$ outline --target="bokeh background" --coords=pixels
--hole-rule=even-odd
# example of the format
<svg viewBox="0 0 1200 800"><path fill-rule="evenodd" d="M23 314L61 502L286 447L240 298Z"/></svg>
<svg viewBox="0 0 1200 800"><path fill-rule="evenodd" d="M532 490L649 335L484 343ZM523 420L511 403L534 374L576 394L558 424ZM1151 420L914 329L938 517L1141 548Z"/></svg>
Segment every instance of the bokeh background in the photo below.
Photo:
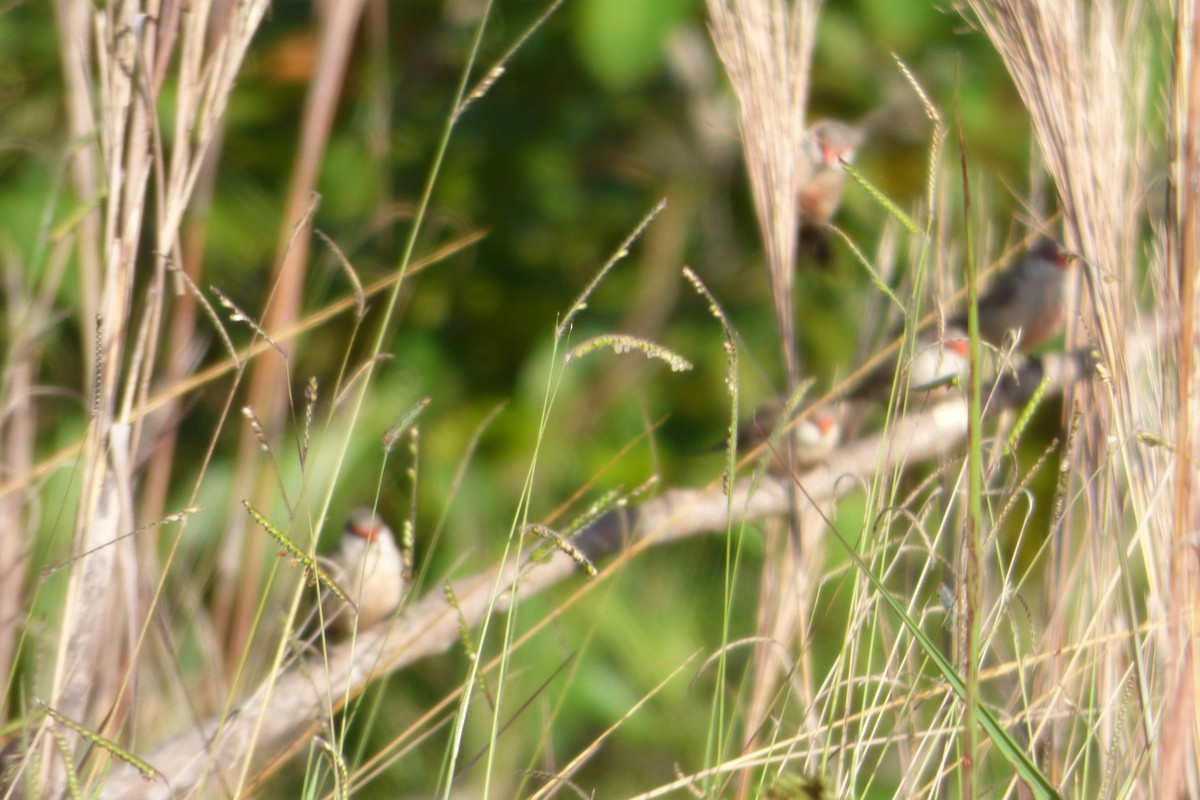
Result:
<svg viewBox="0 0 1200 800"><path fill-rule="evenodd" d="M480 241L408 278L397 317L338 481L331 518L374 501L389 519L406 519L413 503L406 454L384 459L379 437L423 397L416 505L416 556L424 590L493 562L503 544L531 463L552 366L555 324L646 213L663 197L668 206L601 284L570 335L570 344L607 331L645 335L691 360L696 368L680 375L637 354L596 353L573 364L557 383L533 482L531 512L563 521L615 487L701 485L720 477L729 416L722 331L680 273L691 265L726 310L741 340L742 416L784 384L759 235L745 177L732 96L709 39L702 0L568 0L518 52L489 92L470 106L453 131L415 250L418 257L479 231ZM856 168L909 215L925 216L932 127L896 60L902 60L946 119L960 118L970 160L980 249L993 256L1055 211L1032 164L1029 122L994 49L955 12L916 0L838 0L822 10L812 71L809 118L887 119L859 152ZM396 270L474 38L480 3L470 0L369 0L321 166L314 226L337 242L365 285ZM505 764L553 770L551 754L569 757L618 719L677 666L720 641L725 545L716 537L650 551L557 620L523 651L506 691L531 702L495 744ZM307 88L318 65L313 5L277 1L253 44L230 104L211 191L192 206L206 226L202 278L256 317L267 300ZM77 143L64 134L63 48L49 2L10 2L0 13L0 255L6 272L35 277L52 268L47 244L88 202L73 195L64 168ZM669 779L674 762L694 764L708 730L713 676L700 657L650 702L652 712L632 717L576 777L605 797L624 796ZM821 392L849 373L895 322L864 270L838 240L831 268L797 273L796 306L802 364ZM53 304L63 312L40 336L38 446L43 458L81 436L88 420L87 357L93 327L79 315L81 287L69 264ZM466 656L456 651L383 680L370 720L357 719L347 751L376 751L465 675ZM213 590L215 553L239 487L233 484L237 437L229 426L201 479L201 512L187 528L183 546L201 598ZM347 312L288 344L292 395L299 399L310 375L331 387L339 370L368 356L367 341ZM189 395L165 506L184 504L231 390L223 378ZM50 473L39 490L41 537L25 583L53 608L53 581L38 586L40 568L65 558L78 483L69 467ZM363 797L427 796L442 763L446 735L437 733L363 789ZM837 223L869 255L889 226L900 237L891 282L904 282L910 243L868 193L850 184ZM546 8L543 2L497 2L480 43L480 65L497 60ZM302 303L307 314L350 294L351 286L329 249L314 243ZM962 227L955 142L944 153L943 223L950 241ZM293 424L274 446L283 484L300 487ZM1040 411L1028 445L1035 454L1060 427L1061 405L1052 400ZM207 667L201 640L182 631L179 658L184 676ZM569 585L527 603L521 622L541 619L579 587ZM223 360L225 352L201 322L194 355L200 367ZM739 584L732 615L750 627L757 591L750 580ZM298 768L275 777L263 796L296 796L305 774ZM469 757L489 741L484 719L473 720L462 751ZM842 505L840 524L853 539L862 514L851 498ZM846 622L833 613L815 622L818 666L822 626L838 633ZM498 409L460 476L459 470L481 423ZM362 331L378 325L382 297L375 297ZM483 768L475 764L459 796L471 796ZM890 797L894 778L881 777L869 790ZM0 316L16 325L20 306L8 303ZM761 543L750 535L746 558L761 558ZM522 776L504 772L501 786L516 787ZM318 450L307 468L326 476ZM251 334L231 327L239 345Z"/></svg>

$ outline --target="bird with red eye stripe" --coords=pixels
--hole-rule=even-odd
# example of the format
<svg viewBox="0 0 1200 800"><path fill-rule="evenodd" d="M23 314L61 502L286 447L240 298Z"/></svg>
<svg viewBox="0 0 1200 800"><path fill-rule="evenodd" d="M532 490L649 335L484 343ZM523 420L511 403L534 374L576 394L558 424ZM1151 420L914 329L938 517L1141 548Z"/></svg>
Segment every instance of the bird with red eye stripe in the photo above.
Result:
<svg viewBox="0 0 1200 800"><path fill-rule="evenodd" d="M1014 335L1018 351L1029 352L1057 336L1063 326L1069 279L1074 261L1052 238L1041 238L1012 266L1002 272L978 303L980 338L995 347L1003 348L1007 336ZM966 329L966 313L961 313L948 323Z"/></svg>
<svg viewBox="0 0 1200 800"><path fill-rule="evenodd" d="M827 229L839 208L846 176L843 164L852 163L863 136L860 128L832 119L822 119L812 123L806 134L800 154L809 164L809 177L797 194L800 219L800 250L802 257L808 256L820 266L827 266L831 260Z"/></svg>
<svg viewBox="0 0 1200 800"><path fill-rule="evenodd" d="M936 329L927 329L917 335L912 356L905 362L906 382L895 386L898 392L922 393L930 399L938 399L952 391L958 379L965 378L969 365L969 342L965 329L947 324L940 338ZM891 395L897 370L901 365L900 359L893 358L868 374L849 395L850 399L886 402Z"/></svg>
<svg viewBox="0 0 1200 800"><path fill-rule="evenodd" d="M407 576L403 558L390 528L372 509L360 508L351 513L342 532L338 546L329 559L331 576L346 592L357 608L357 616L349 605L330 595L326 596L323 614L328 626L336 635L346 635L356 628L362 631L374 626L392 614L400 604L407 590Z"/></svg>
<svg viewBox="0 0 1200 800"><path fill-rule="evenodd" d="M833 452L841 438L841 408L837 406L823 406L819 408L804 410L802 417L791 427L796 445L795 456L796 466L802 469L814 466L826 460ZM754 449L783 430L788 421L780 419L787 408L783 398L775 397L763 403L750 420L740 426L738 432L739 450L744 453ZM792 417L801 416L801 411L793 411Z"/></svg>

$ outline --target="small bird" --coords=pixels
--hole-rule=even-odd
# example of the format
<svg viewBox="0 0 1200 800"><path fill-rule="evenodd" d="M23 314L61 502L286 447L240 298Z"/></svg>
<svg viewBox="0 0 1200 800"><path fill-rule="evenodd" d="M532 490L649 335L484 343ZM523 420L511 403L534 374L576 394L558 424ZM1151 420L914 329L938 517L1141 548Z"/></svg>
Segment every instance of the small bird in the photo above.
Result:
<svg viewBox="0 0 1200 800"><path fill-rule="evenodd" d="M802 154L809 162L811 171L808 180L799 190L798 199L800 218L800 239L801 251L810 253L817 264L824 266L831 260L827 229L839 207L846 175L841 162L851 163L864 136L860 129L835 119L822 119L813 123L806 133Z"/></svg>
<svg viewBox="0 0 1200 800"><path fill-rule="evenodd" d="M930 329L917 334L913 353L907 364L907 386L909 392L926 392L931 395L944 393L951 388L953 380L966 374L969 364L969 342L965 329L947 324L940 340L935 329ZM864 399L886 402L891 394L898 363L895 359L870 372L848 396L852 399ZM904 385L900 384L898 391L904 391Z"/></svg>
<svg viewBox="0 0 1200 800"><path fill-rule="evenodd" d="M375 512L367 508L360 508L351 513L344 528L337 548L330 557L330 575L347 593L358 609L357 618L349 606L331 594L326 597L323 616L333 632L339 635L348 635L356 626L359 631L368 629L386 618L398 607L407 589L407 577L403 558L390 529Z"/></svg>
<svg viewBox="0 0 1200 800"><path fill-rule="evenodd" d="M830 456L841 439L841 415L839 407L827 406L810 411L791 428L796 442L795 458L797 466L801 468L811 467L823 462ZM780 397L773 397L764 402L748 422L739 427L738 440L744 452L753 449L768 439L775 437L776 431L782 431L787 421L781 418L786 409L786 401ZM798 415L800 411L793 411L792 416Z"/></svg>
<svg viewBox="0 0 1200 800"><path fill-rule="evenodd" d="M1028 352L1053 338L1063 325L1068 275L1073 262L1053 239L1042 238L1020 259L1000 275L978 303L980 336L985 341L998 348L1003 346L1005 338L1011 331L1018 336L1017 347L1022 352ZM965 312L958 315L949 323L966 329L966 316Z"/></svg>
<svg viewBox="0 0 1200 800"><path fill-rule="evenodd" d="M796 444L795 456L798 466L804 468L814 466L827 460L841 440L841 416L837 408L824 407L814 411L807 417L799 421L794 429Z"/></svg>

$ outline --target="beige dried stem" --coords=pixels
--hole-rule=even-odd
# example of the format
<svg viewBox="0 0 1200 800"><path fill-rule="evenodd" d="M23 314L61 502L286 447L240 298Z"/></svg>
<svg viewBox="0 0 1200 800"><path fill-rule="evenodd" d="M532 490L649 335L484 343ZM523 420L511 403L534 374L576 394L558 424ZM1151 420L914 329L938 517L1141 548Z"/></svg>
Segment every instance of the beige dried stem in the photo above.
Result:
<svg viewBox="0 0 1200 800"><path fill-rule="evenodd" d="M1084 256L1088 298L1095 307L1094 323L1108 362L1121 356L1118 343L1131 315L1119 292L1134 287L1139 228L1143 221L1137 201L1144 196L1138 170L1144 147L1140 132L1152 59L1141 44L1142 3L1129 2L1120 18L1111 0L1086 4L1077 0L967 0L983 29L1000 53L1029 112L1041 156L1055 184L1072 245ZM1118 404L1127 404L1127 398L1116 398Z"/></svg>
<svg viewBox="0 0 1200 800"><path fill-rule="evenodd" d="M157 254L176 253L179 226L213 129L224 111L242 56L268 5L266 0L244 3L212 23L224 29L220 47L207 53L201 48L210 19L199 11L152 17L131 4L97 6L82 0L60 0L57 6L73 133L89 144L73 151L72 179L76 193L86 201L96 200L103 219L98 231L90 221L81 228L80 246L84 285L96 288L81 305L83 328L94 331L95 371L82 380L92 398L89 432L80 454L80 494L71 552L84 554L72 562L52 676L44 688L53 706L69 718L91 723L99 713L112 731L125 722L122 715L107 712L129 707L122 703L145 632L136 601L140 583L131 571L130 540L118 540L119 531L132 529L132 453L140 424L131 407L150 385L165 277L164 259L156 259L148 281L135 280L145 260L138 246L152 230ZM166 65L175 58L180 67L173 102L176 112L170 157L165 151L157 104ZM54 757L42 758L37 784L47 796L57 796L65 785L66 773ZM140 306L144 315L135 323L130 314Z"/></svg>
<svg viewBox="0 0 1200 800"><path fill-rule="evenodd" d="M1081 254L1086 293L1094 312L1085 320L1115 376L1127 374L1120 345L1135 306L1131 303L1139 278L1136 272L1139 230L1144 220L1136 201L1145 195L1137 171L1144 150L1140 129L1151 61L1140 44L1142 3L1129 3L1120 19L1111 1L1084 4L1078 0L968 0L984 30L1001 55L1030 114L1039 150L1056 187L1071 243ZM1116 433L1123 441L1132 429L1130 383L1117 382L1111 400L1116 404Z"/></svg>
<svg viewBox="0 0 1200 800"><path fill-rule="evenodd" d="M797 189L808 181L809 165L801 154L811 58L820 2L811 0L707 0L714 42L739 103L739 122L746 164L764 245L768 273L790 388L798 384L794 318L792 311L793 272L797 249Z"/></svg>
<svg viewBox="0 0 1200 800"><path fill-rule="evenodd" d="M1174 439L1176 451L1173 545L1170 551L1171 611L1167 656L1173 669L1167 676L1167 695L1175 698L1164 719L1158 788L1167 796L1183 796L1186 786L1192 795L1196 794L1197 746L1200 740L1195 713L1198 635L1195 621L1200 613L1200 567L1196 558L1195 538L1200 510L1195 499L1194 454L1200 451L1200 432L1193 420L1196 379L1197 335L1195 325L1197 274L1200 270L1200 31L1196 4L1177 3L1174 90L1170 127L1173 169L1170 180L1174 202L1166 221L1168 263L1178 268L1171 277L1160 273L1165 296L1178 302L1180 325L1176 390L1178 414Z"/></svg>
<svg viewBox="0 0 1200 800"><path fill-rule="evenodd" d="M273 333L295 323L299 319L309 247L307 224L311 217L312 198L322 165L365 0L349 0L327 5L327 13L320 17L318 61L308 90L279 238L277 256L263 318L264 329ZM260 576L267 553L263 538L249 534L239 509L230 506L231 533L222 543L218 561L220 576L215 617L219 625L228 625L226 669L229 676L236 673L251 638L260 590ZM256 360L249 377L248 402L261 415L269 437L276 437L284 422L290 396L283 360L269 358ZM273 485L269 473L259 472L258 445L252 432L244 426L239 437L236 483L253 487L252 494L258 503L266 507Z"/></svg>
<svg viewBox="0 0 1200 800"><path fill-rule="evenodd" d="M1153 16L1141 1L1117 4L1114 0L966 0L970 13L999 52L1030 115L1040 155L1055 185L1066 225L1067 243L1083 256L1082 328L1075 336L1093 338L1109 377L1090 398L1089 443L1078 449L1079 458L1094 461L1077 465L1077 474L1101 476L1086 486L1087 502L1072 505L1098 515L1086 525L1113 534L1092 538L1095 556L1088 570L1076 571L1078 585L1057 584L1058 604L1041 647L1056 648L1055 637L1077 635L1086 621L1068 616L1067 609L1081 605L1117 624L1137 630L1135 588L1126 552L1143 562L1152 603L1171 603L1164 590L1171 553L1172 509L1153 497L1167 481L1168 455L1138 445L1138 430L1156 430L1170 406L1155 387L1174 384L1172 360L1161 355L1146 361L1148 372L1139 376L1126 359L1125 339L1134 331L1133 314L1142 280L1138 270L1139 232L1145 224L1139 168L1143 161L1146 102L1152 68ZM1138 744L1130 758L1159 740L1154 670L1146 669L1144 642L1119 653L1093 651L1089 657L1101 673L1132 674L1139 709L1128 717ZM1111 708L1121 707L1126 684L1078 685L1048 675L1044 703L1050 713L1096 695ZM1105 591L1112 575L1121 576L1123 604ZM1131 775L1144 763L1128 762ZM1064 739L1049 735L1051 749ZM1165 263L1156 259L1150 269L1159 270ZM1128 530L1119 521L1133 518Z"/></svg>
<svg viewBox="0 0 1200 800"><path fill-rule="evenodd" d="M570 553L555 548L544 560L530 556L520 563L509 561L452 583L456 609L438 589L413 602L393 622L364 631L355 639L330 646L327 659L318 653L271 676L230 709L154 745L145 745L137 754L163 778L150 783L129 763L114 763L99 797L144 800L187 796L233 782L244 758L256 770L306 737L347 698L356 696L373 680L458 645L462 623L473 628L491 614L503 614L511 604L579 574L580 566ZM557 607L562 613L593 588L621 573L623 564L643 549L725 529L731 523L779 516L789 511L792 476L771 474L736 480L728 497L723 482L715 481L700 489L672 489L639 505L621 506L600 516L572 541L593 563L617 554L600 574ZM959 448L967 430L967 407L961 398L953 398L924 412L909 414L885 434L874 435L845 445L825 463L811 468L800 479L805 488L805 502L821 506L861 485L852 476L866 477L898 463L943 456ZM1086 359L1076 354L1047 354L1044 366L1051 395L1087 377ZM512 644L514 653L558 616L550 615ZM402 747L424 732L416 725L396 743ZM1004 404L1024 402L1028 397L1019 394L1005 398ZM507 589L497 601L493 588L497 583ZM936 692L950 692L943 683Z"/></svg>
<svg viewBox="0 0 1200 800"><path fill-rule="evenodd" d="M810 163L802 155L810 64L820 4L819 0L707 0L714 43L739 103L739 124L745 160L761 234L789 394L801 385L793 308L793 275L798 243L798 189L809 181ZM755 698L749 713L754 717L773 688L778 669L777 653L766 644L756 650L754 674ZM788 634L804 635L804 614L780 605L766 611L759 621L760 632L789 638ZM785 545L795 556L801 549L799 499L792 488L791 533ZM792 585L797 578L786 566L779 566L778 585ZM769 619L784 615L789 619L782 628ZM780 564L796 566L794 557ZM758 727L752 717L750 728Z"/></svg>

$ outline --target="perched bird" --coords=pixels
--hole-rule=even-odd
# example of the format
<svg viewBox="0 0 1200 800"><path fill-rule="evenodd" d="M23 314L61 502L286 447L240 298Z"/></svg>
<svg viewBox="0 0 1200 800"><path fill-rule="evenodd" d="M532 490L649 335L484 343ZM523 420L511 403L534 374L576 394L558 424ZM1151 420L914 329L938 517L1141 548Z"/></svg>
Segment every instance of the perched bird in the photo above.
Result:
<svg viewBox="0 0 1200 800"><path fill-rule="evenodd" d="M1056 335L1063 324L1066 299L1067 281L1072 262L1054 239L1042 238L1020 259L1000 275L978 303L980 337L985 341L998 348L1003 346L1005 338L1009 333L1020 334L1017 343L1019 351L1026 352L1036 348ZM966 329L966 313L957 315L950 323Z"/></svg>
<svg viewBox="0 0 1200 800"><path fill-rule="evenodd" d="M804 468L814 466L826 460L840 441L841 433L841 416L839 408L830 406L810 411L792 427L796 445L795 456L797 467ZM751 420L739 427L738 440L743 451L751 450L782 431L788 420L780 420L786 409L786 401L779 396L766 401L754 414ZM792 417L796 416L800 412L792 411Z"/></svg>
<svg viewBox="0 0 1200 800"><path fill-rule="evenodd" d="M351 513L343 530L338 547L330 557L330 575L347 593L359 610L355 618L352 608L331 594L326 597L323 616L334 633L345 636L356 627L360 631L370 628L390 615L399 605L407 589L406 571L402 556L390 529L374 511L361 507Z"/></svg>
<svg viewBox="0 0 1200 800"><path fill-rule="evenodd" d="M809 467L824 462L833 452L841 440L841 417L837 408L820 408L798 422L794 429L796 445L795 458L799 467Z"/></svg>
<svg viewBox="0 0 1200 800"><path fill-rule="evenodd" d="M819 265L827 265L831 258L827 229L839 206L846 175L841 162L851 163L863 137L860 129L838 120L822 119L813 123L806 133L802 154L808 161L811 169L807 182L798 190L798 202L800 217L800 238L801 252L808 252Z"/></svg>
<svg viewBox="0 0 1200 800"><path fill-rule="evenodd" d="M914 350L906 365L908 392L943 393L948 390L954 379L965 375L969 365L969 340L964 330L948 323L940 340L935 329L929 329L917 335ZM870 372L848 396L852 399L866 399L884 402L890 397L898 364L894 359ZM898 391L904 392L904 383L898 385Z"/></svg>

